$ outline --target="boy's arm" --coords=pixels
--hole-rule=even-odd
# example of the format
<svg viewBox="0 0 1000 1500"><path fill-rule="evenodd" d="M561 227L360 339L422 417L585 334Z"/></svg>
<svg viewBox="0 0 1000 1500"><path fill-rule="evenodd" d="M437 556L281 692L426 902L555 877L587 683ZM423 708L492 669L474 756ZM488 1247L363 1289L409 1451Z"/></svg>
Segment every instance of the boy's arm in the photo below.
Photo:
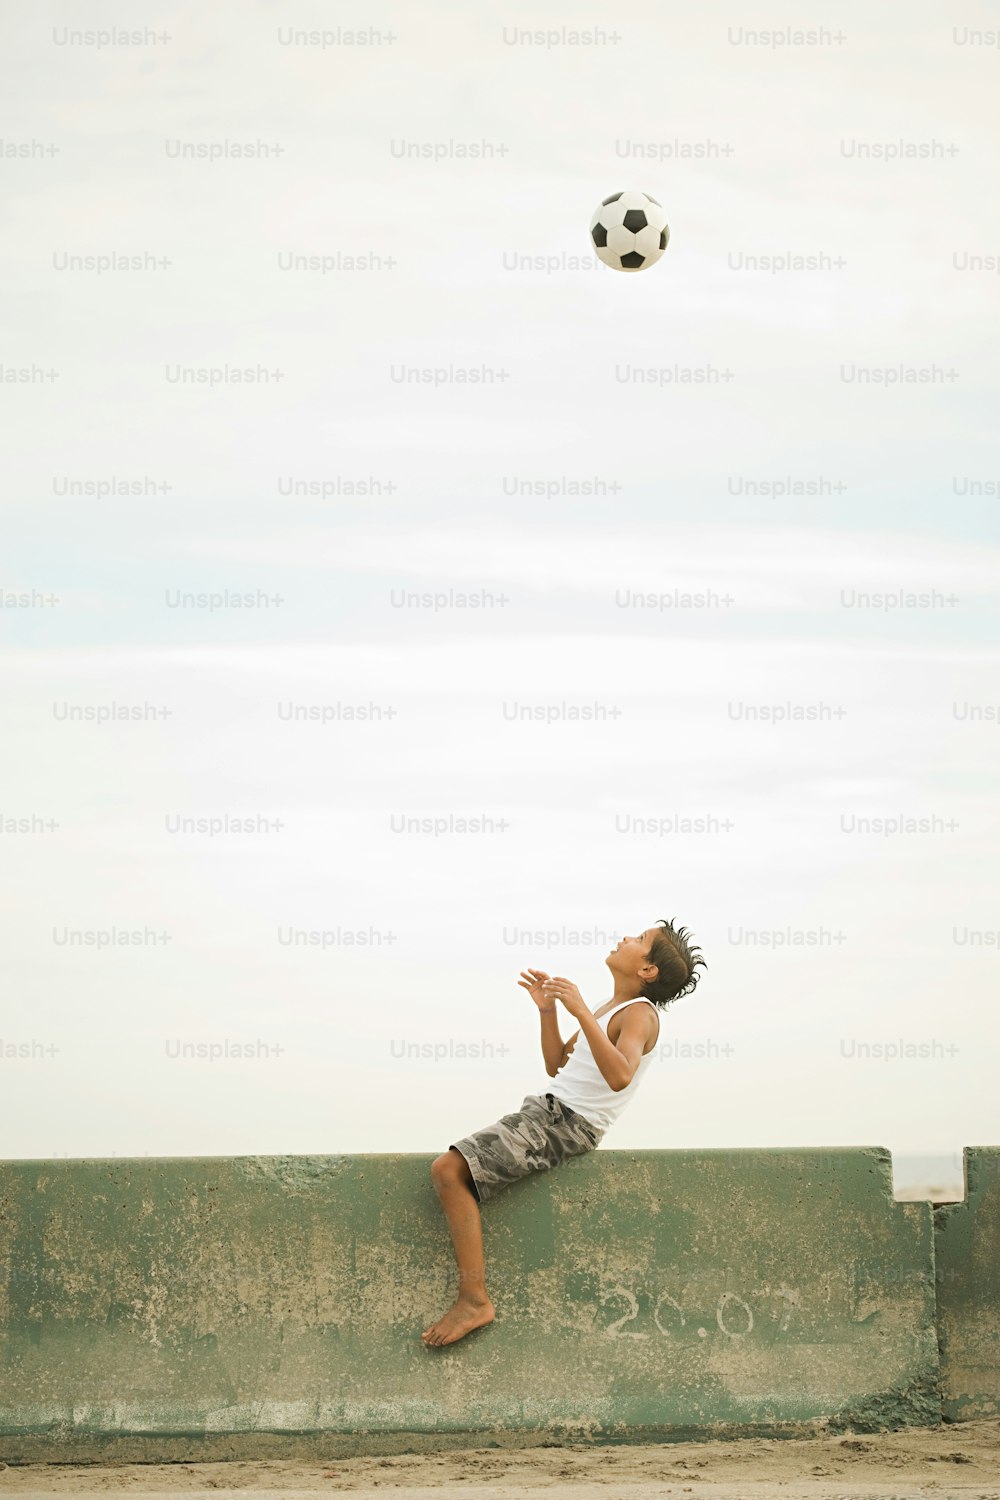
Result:
<svg viewBox="0 0 1000 1500"><path fill-rule="evenodd" d="M551 1009L539 1007L539 1012L541 1019L541 1043L547 1074L553 1077L563 1063L564 1045L560 1034L557 1016L557 1007L553 1001Z"/></svg>
<svg viewBox="0 0 1000 1500"><path fill-rule="evenodd" d="M558 978L544 984L544 996L549 999L558 998L579 1022L601 1074L613 1091L622 1091L631 1081L641 1060L654 1018L649 1015L647 1007L630 1007L623 1016L617 1044L611 1042L604 1029L583 1000L577 987L568 980Z"/></svg>
<svg viewBox="0 0 1000 1500"><path fill-rule="evenodd" d="M559 1042L560 1048L557 1056L553 1048L553 1055L556 1056L555 1067L551 1066L547 1057L546 1067L550 1076L556 1076L566 1063L575 1046L577 1040L580 1034L578 1029L565 1045Z"/></svg>
<svg viewBox="0 0 1000 1500"><path fill-rule="evenodd" d="M562 1056L558 1067L557 1072L564 1066L573 1050L580 1034L578 1029L564 1046Z"/></svg>
<svg viewBox="0 0 1000 1500"><path fill-rule="evenodd" d="M555 1075L565 1059L564 1047L559 1030L555 1000L544 996L544 986L551 977L544 971L533 969L522 970L518 984L530 993L541 1015L541 1044L547 1073L550 1077Z"/></svg>
<svg viewBox="0 0 1000 1500"><path fill-rule="evenodd" d="M617 1041L614 1045L627 1064L627 1076L622 1087L626 1087L636 1073L654 1029L658 1025L657 1018L651 1014L648 1007L635 1005L626 1009L623 1014Z"/></svg>

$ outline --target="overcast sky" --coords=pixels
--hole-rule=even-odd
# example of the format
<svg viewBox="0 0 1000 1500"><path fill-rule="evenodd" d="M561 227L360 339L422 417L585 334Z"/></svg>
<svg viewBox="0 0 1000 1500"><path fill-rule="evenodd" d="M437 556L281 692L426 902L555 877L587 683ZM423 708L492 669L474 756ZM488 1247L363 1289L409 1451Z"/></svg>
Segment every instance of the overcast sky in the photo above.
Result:
<svg viewBox="0 0 1000 1500"><path fill-rule="evenodd" d="M904 1153L997 1142L998 539L996 98L998 5L844 4L812 21L799 8L619 3L608 14L561 5L324 7L244 4L35 7L5 17L2 56L4 490L0 626L4 647L2 1154L6 1156L438 1151L547 1087L534 1007L515 979L525 964L571 977L595 1010L613 989L603 958L620 937L671 916L691 927L709 964L697 991L663 1016L657 1065L602 1148L884 1145ZM659 265L629 276L598 265L586 229L601 198L634 186L665 204L672 240Z"/></svg>

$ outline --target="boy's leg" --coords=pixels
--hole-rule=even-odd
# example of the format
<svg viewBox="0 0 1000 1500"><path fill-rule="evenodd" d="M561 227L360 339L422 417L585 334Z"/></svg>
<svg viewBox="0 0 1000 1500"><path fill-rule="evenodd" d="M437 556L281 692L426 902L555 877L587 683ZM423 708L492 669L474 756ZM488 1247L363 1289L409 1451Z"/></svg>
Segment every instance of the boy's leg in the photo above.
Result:
<svg viewBox="0 0 1000 1500"><path fill-rule="evenodd" d="M486 1292L481 1217L468 1164L460 1152L452 1147L432 1163L432 1177L449 1225L459 1272L460 1287L456 1300L442 1318L425 1330L422 1336L425 1344L438 1346L452 1343L494 1319L495 1309Z"/></svg>

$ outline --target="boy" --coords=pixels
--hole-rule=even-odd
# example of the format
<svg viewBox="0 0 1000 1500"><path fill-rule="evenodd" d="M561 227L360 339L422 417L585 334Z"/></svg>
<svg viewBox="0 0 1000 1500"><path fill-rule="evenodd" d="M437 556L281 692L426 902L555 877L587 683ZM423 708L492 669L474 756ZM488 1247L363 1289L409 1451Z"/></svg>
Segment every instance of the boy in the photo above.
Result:
<svg viewBox="0 0 1000 1500"><path fill-rule="evenodd" d="M485 1288L481 1217L478 1204L508 1184L535 1171L549 1170L568 1158L596 1148L607 1129L632 1098L652 1059L659 1032L659 1009L694 989L705 962L684 928L663 920L637 937L624 937L604 961L614 977L614 995L596 1012L591 1012L574 983L536 970L523 970L518 984L529 992L540 1013L542 1050L550 1079L569 1063L556 1091L525 1096L521 1109L460 1140L432 1162L432 1177L448 1221L459 1269L460 1289L453 1306L421 1335L426 1346L444 1346L493 1321L496 1312ZM559 1033L556 1000L579 1022L579 1029L565 1045Z"/></svg>

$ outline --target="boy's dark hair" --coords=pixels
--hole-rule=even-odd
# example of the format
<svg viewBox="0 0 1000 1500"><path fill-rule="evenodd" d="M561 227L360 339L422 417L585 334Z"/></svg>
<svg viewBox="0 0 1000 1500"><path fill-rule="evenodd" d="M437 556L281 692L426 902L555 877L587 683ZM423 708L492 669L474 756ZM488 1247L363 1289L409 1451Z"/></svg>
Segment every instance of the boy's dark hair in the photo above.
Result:
<svg viewBox="0 0 1000 1500"><path fill-rule="evenodd" d="M651 941L649 962L656 965L659 971L657 978L643 986L642 994L659 1008L665 1007L669 1002L694 991L700 977L695 971L699 967L707 967L699 947L692 944L690 932L684 927L675 927L672 920L660 919L659 925L663 930L656 932Z"/></svg>

